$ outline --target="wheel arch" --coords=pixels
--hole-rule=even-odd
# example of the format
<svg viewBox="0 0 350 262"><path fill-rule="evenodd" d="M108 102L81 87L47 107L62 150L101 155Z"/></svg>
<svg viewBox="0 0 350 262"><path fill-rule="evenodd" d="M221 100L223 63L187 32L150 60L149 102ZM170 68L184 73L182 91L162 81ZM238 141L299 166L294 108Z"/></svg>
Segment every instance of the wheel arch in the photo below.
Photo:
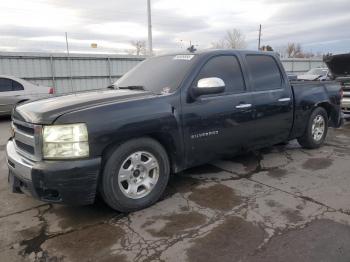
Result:
<svg viewBox="0 0 350 262"><path fill-rule="evenodd" d="M321 102L317 104L315 108L318 107L320 107L326 110L328 116L328 120L329 126L335 127L339 127L341 124L341 123L340 119L341 115L336 107L337 106L335 106L329 102ZM340 108L339 109L340 111Z"/></svg>
<svg viewBox="0 0 350 262"><path fill-rule="evenodd" d="M168 157L171 170L171 173L176 173L180 171L182 166L178 159L178 153L179 149L174 140L173 137L168 134L161 132L154 132L146 134L140 136L131 136L112 143L106 146L102 153L102 170L108 158L116 148L117 148L122 144L126 142L134 139L143 138L150 138L158 142L164 148L166 152Z"/></svg>
<svg viewBox="0 0 350 262"><path fill-rule="evenodd" d="M331 104L328 102L321 102L317 104L316 104L313 110L314 110L318 107L320 107L326 110L329 120L331 118L332 108Z"/></svg>

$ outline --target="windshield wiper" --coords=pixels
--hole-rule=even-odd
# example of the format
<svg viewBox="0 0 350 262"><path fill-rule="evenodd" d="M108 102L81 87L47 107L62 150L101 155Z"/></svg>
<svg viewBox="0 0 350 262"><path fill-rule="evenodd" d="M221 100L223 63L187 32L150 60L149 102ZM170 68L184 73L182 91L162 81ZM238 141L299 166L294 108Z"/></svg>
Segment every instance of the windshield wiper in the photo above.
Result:
<svg viewBox="0 0 350 262"><path fill-rule="evenodd" d="M138 85L130 85L130 86L117 87L118 89L122 89L137 90L141 90L145 91L144 86Z"/></svg>

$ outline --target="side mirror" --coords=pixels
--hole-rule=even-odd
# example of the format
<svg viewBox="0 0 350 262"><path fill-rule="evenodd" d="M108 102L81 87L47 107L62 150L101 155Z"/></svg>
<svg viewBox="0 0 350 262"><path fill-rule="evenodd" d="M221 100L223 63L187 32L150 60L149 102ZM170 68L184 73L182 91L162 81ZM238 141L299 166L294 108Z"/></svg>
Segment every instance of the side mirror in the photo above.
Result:
<svg viewBox="0 0 350 262"><path fill-rule="evenodd" d="M224 92L225 88L225 84L223 80L220 78L215 77L211 77L209 78L203 78L198 81L197 86L193 87L192 88L193 95L196 97L203 95L214 94L216 94Z"/></svg>

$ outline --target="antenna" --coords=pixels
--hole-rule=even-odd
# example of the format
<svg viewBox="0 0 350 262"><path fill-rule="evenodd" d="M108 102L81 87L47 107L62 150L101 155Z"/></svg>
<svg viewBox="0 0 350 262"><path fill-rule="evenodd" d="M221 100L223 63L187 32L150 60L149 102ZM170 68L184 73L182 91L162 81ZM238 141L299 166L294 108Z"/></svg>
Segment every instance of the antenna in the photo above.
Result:
<svg viewBox="0 0 350 262"><path fill-rule="evenodd" d="M72 71L72 67L70 57L69 47L68 40L68 35L66 31L65 33L66 42L67 58L68 66L70 81L70 86L72 93L73 91L73 86Z"/></svg>
<svg viewBox="0 0 350 262"><path fill-rule="evenodd" d="M147 7L148 23L148 50L149 56L152 56L153 52L152 34L152 28L151 11L151 0L147 0Z"/></svg>

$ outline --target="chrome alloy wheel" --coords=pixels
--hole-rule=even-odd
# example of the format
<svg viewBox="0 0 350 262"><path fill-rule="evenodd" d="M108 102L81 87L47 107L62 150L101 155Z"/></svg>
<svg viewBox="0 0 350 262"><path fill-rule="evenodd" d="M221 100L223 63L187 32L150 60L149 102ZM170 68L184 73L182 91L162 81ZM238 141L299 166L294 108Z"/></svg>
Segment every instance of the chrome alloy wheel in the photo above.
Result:
<svg viewBox="0 0 350 262"><path fill-rule="evenodd" d="M313 139L317 142L321 140L324 134L325 130L325 120L323 116L321 115L317 115L314 119L312 125L312 135Z"/></svg>
<svg viewBox="0 0 350 262"><path fill-rule="evenodd" d="M144 151L135 152L128 156L121 166L118 175L118 184L120 189L126 197L133 199L138 199L142 198L146 196L152 191L156 184L158 180L159 176L159 164L155 156L148 152Z"/></svg>

